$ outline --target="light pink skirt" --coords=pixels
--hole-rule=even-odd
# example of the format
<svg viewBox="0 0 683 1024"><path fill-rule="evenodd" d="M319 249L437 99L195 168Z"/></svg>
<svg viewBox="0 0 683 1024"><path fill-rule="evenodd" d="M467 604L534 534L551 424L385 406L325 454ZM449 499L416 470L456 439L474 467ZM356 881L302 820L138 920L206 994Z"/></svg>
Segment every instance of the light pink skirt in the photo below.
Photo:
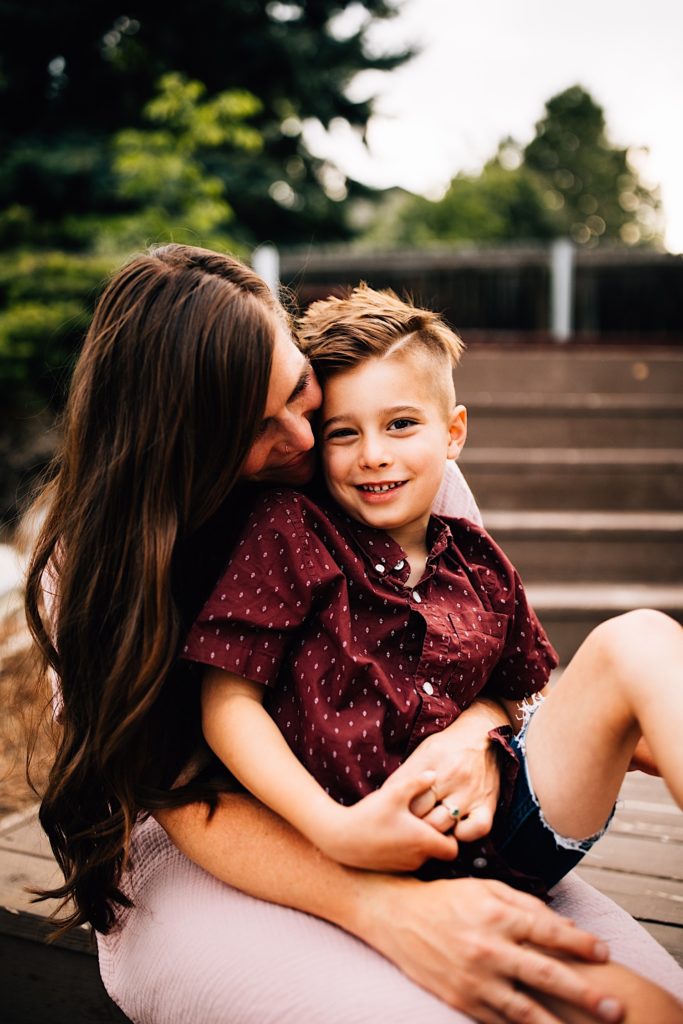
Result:
<svg viewBox="0 0 683 1024"><path fill-rule="evenodd" d="M188 860L174 846L152 818L136 829L133 873L128 882L136 906L124 914L121 927L99 941L100 970L107 992L135 1024L356 1024L374 1024L381 1019L397 1024L464 1024L471 1019L451 1009L407 979L400 971L369 947L335 927L303 913L261 902L215 880ZM624 910L573 875L557 886L553 907L608 941L614 958L653 980L683 1000L683 970Z"/></svg>

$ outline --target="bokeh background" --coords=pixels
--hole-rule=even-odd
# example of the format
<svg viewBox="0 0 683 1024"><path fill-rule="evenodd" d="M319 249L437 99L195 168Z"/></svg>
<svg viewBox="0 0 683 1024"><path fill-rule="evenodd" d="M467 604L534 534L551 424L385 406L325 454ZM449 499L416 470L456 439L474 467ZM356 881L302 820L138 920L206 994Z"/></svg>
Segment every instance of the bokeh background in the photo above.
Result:
<svg viewBox="0 0 683 1024"><path fill-rule="evenodd" d="M581 341L678 344L683 326L680 300L683 236L680 111L682 67L678 52L683 7L667 0L652 0L646 10L631 0L577 1L550 9L538 0L484 0L473 7L458 0L303 0L291 3L248 0L197 0L189 7L142 0L88 4L65 0L2 3L0 12L0 522L7 541L37 469L49 459L72 363L103 279L131 252L170 239L230 249L248 259L264 241L279 248L281 276L303 302L364 277L379 286L407 287L417 299L443 309L471 346L489 341L547 342L551 337L552 240L569 239L573 255L571 333Z"/></svg>

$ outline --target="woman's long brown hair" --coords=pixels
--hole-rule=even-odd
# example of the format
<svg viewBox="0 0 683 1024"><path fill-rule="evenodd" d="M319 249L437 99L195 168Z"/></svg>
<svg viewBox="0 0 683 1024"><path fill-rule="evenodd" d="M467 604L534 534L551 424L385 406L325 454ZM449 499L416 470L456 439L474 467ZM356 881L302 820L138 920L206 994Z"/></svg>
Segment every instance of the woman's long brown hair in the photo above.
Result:
<svg viewBox="0 0 683 1024"><path fill-rule="evenodd" d="M237 260L198 248L170 245L132 259L111 281L100 298L75 371L65 414L64 437L45 505L48 511L29 568L26 604L28 621L44 663L56 673L62 700L56 756L39 814L65 878L64 885L40 895L74 903L61 923L65 929L86 922L105 933L115 921L116 906L130 903L120 887L133 824L143 810L210 796L210 786L171 787L196 742L197 693L173 684L174 666L183 630L179 606L183 581L181 569L191 555L193 539L229 497L264 413L275 333L284 314L260 278ZM57 596L52 610L44 613L45 580Z"/></svg>

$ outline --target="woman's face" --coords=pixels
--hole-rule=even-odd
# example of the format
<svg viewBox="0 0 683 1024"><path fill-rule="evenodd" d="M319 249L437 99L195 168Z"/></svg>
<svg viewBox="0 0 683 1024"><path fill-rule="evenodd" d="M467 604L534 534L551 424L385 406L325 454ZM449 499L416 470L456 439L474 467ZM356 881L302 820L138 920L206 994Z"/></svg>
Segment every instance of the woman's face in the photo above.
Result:
<svg viewBox="0 0 683 1024"><path fill-rule="evenodd" d="M254 481L300 485L309 481L314 468L312 417L321 404L322 396L321 390L309 363L294 343L284 327L279 327L274 345L270 380L264 418L241 473L244 478Z"/></svg>

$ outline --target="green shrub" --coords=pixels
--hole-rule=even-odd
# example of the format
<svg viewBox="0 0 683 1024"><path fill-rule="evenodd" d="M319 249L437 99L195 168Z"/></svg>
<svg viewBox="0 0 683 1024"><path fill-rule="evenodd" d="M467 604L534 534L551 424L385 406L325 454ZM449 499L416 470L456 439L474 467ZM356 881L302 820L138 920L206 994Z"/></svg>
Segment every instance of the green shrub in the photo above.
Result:
<svg viewBox="0 0 683 1024"><path fill-rule="evenodd" d="M61 405L70 371L88 325L94 301L109 273L119 261L84 255L73 255L61 252L31 253L23 252L0 258L0 405L3 418L20 409L26 410L42 404L57 408Z"/></svg>

